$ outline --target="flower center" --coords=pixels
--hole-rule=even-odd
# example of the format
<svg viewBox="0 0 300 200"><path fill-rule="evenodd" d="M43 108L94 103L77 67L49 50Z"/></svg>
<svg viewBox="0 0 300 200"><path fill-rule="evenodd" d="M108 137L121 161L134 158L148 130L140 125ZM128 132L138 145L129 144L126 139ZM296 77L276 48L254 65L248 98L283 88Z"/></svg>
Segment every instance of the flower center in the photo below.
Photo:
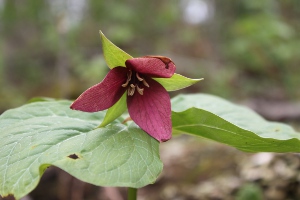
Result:
<svg viewBox="0 0 300 200"><path fill-rule="evenodd" d="M121 87L128 87L127 92L128 96L133 96L133 95L137 89L137 92L141 95L143 95L144 88L142 86L141 88L141 84L143 86L149 87L149 85L144 78L145 77L141 77L137 72L130 70L129 70L127 74L127 79L125 83L121 85L123 86Z"/></svg>

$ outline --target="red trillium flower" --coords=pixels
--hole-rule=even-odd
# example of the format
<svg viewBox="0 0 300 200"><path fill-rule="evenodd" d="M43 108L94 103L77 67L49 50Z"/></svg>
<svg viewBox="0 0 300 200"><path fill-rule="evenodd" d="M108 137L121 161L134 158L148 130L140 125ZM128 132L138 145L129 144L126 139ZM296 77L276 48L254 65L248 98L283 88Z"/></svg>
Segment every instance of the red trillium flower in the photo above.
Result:
<svg viewBox="0 0 300 200"><path fill-rule="evenodd" d="M127 95L127 106L130 117L137 125L151 136L161 142L168 141L171 137L172 130L171 119L171 106L169 94L163 86L152 78L170 78L174 73L176 68L173 62L169 58L160 56L145 56L143 57L128 59L125 63L126 67L116 67L110 70L103 81L91 87L84 92L75 100L71 106L71 109L87 112L95 112L107 109L114 105L122 96L126 91Z"/></svg>

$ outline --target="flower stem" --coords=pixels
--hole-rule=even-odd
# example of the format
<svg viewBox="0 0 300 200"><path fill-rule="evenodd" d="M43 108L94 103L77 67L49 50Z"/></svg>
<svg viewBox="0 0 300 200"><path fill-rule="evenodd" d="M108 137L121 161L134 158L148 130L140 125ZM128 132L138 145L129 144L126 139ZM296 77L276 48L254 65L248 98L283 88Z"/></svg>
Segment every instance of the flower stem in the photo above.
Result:
<svg viewBox="0 0 300 200"><path fill-rule="evenodd" d="M137 189L135 188L130 188L129 186L128 191L128 199L126 200L136 200L137 198Z"/></svg>

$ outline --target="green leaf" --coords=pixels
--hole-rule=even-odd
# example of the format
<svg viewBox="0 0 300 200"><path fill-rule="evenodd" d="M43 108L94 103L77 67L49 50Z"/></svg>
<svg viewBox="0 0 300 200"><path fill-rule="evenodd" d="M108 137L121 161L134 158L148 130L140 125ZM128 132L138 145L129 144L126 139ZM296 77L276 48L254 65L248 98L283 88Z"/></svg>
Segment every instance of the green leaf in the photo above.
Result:
<svg viewBox="0 0 300 200"><path fill-rule="evenodd" d="M99 32L101 37L102 43L102 47L105 60L109 68L111 68L111 69L118 66L122 66L125 67L125 61L132 58L132 56L131 56L118 47L105 37L105 36L100 30Z"/></svg>
<svg viewBox="0 0 300 200"><path fill-rule="evenodd" d="M27 104L21 107L9 110L3 113L0 117L0 194L3 196L12 195L18 198L26 195L35 188L46 168L52 165L59 167L77 178L83 181L97 185L106 186L124 186L138 188L154 182L162 170L162 164L159 158L159 142L154 139L144 132L133 123L128 127L121 124L117 124L95 129L104 116L105 112L90 113L86 113L69 109L70 101L46 101Z"/></svg>
<svg viewBox="0 0 300 200"><path fill-rule="evenodd" d="M153 78L158 82L168 91L173 91L185 88L194 84L204 79L191 79L176 73L170 78Z"/></svg>
<svg viewBox="0 0 300 200"><path fill-rule="evenodd" d="M296 132L293 128L283 123L271 122L267 121L251 110L245 107L235 105L222 99L211 95L201 94L197 94L193 95L180 95L172 99L172 107L173 111L172 116L173 129L174 133L186 133L211 139L237 148L244 151L253 152L300 152L300 133Z"/></svg>
<svg viewBox="0 0 300 200"><path fill-rule="evenodd" d="M104 118L102 122L99 127L103 127L107 125L119 117L126 111L127 107L126 101L127 97L127 92L125 92L122 97L118 100L118 102L113 105L113 106L108 109Z"/></svg>
<svg viewBox="0 0 300 200"><path fill-rule="evenodd" d="M55 101L59 99L57 99L46 97L36 97L32 98L26 102L29 103L37 102L44 101Z"/></svg>

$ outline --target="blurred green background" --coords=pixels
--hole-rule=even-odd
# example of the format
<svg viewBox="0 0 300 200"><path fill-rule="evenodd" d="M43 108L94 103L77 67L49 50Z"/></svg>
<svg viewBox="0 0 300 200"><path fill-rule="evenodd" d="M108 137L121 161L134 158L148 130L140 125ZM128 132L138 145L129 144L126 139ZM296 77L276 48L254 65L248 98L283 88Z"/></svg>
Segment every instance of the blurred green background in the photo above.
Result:
<svg viewBox="0 0 300 200"><path fill-rule="evenodd" d="M101 81L108 70L102 56L101 43L98 32L101 29L107 37L117 45L133 56L154 55L163 55L171 57L177 66L177 72L192 78L205 78L203 82L180 92L203 92L215 94L233 100L241 100L253 97L270 99L291 100L299 99L300 93L298 86L300 82L300 55L299 51L300 43L300 2L291 0L281 1L266 0L258 1L243 0L239 1L193 0L128 0L124 1L112 0L108 1L94 0L83 1L79 0L0 0L0 46L1 50L0 59L0 111L21 105L34 96L45 96L57 98L75 98L88 87Z"/></svg>
<svg viewBox="0 0 300 200"><path fill-rule="evenodd" d="M154 55L163 55L172 58L177 67L177 73L193 78L205 78L199 83L186 89L170 93L171 97L179 93L192 93L201 92L214 94L233 101L243 102L255 99L263 100L267 106L269 101L290 102L299 102L300 96L299 86L300 82L300 1L290 0L281 1L267 0L218 0L106 0L0 0L0 114L7 109L19 106L36 96L74 99L89 87L101 81L109 69L106 65L102 55L101 42L99 35L99 29L115 44L133 56ZM244 180L240 173L238 166L243 164L242 158L251 156L227 146L184 136L162 145L161 153L165 166L164 171L156 184L148 186L139 193L146 199L173 199L182 191L184 199L205 199L196 191L201 191L198 184L205 182L216 176L234 174L233 179ZM77 199L81 199L84 192L92 196L84 199L95 199L96 194L102 194L111 190L92 186L76 180L61 170L51 167L42 178L42 184L30 195L36 199ZM242 186L243 182L239 182L230 191L228 195L237 195L239 199L260 199L261 191L251 185L245 185L237 192L236 187ZM264 190L281 178L275 176L262 186ZM227 178L223 185L217 188L226 188L231 179ZM213 196L216 189L209 186L208 194ZM282 194L291 193L289 189L284 188ZM120 188L120 193L125 197L126 190ZM288 184L296 180L294 176ZM296 169L298 180L300 175ZM169 160L175 155L174 161ZM114 191L110 196L119 192ZM100 197L96 199L110 199ZM191 197L186 197L188 192ZM274 110L274 106L268 110ZM211 185L217 185L213 181ZM153 194L153 198L148 197Z"/></svg>

